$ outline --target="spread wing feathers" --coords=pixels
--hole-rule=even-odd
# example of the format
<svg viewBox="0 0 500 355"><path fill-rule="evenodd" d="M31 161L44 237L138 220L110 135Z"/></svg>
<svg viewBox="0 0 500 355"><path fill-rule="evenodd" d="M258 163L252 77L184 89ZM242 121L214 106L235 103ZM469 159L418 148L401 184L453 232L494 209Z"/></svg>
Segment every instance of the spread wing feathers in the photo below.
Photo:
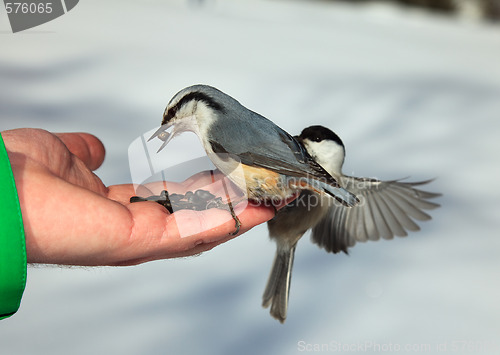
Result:
<svg viewBox="0 0 500 355"><path fill-rule="evenodd" d="M346 208L337 204L332 204L329 211L325 216L312 230L312 240L326 251L336 253L342 251L346 253L348 248L354 246L356 242L364 242L370 240L391 239L395 236L406 236L408 231L417 231L421 228L413 220L424 221L432 218L423 211L439 207L439 205L428 200L442 195L441 194L428 192L415 188L433 181L431 180L416 182L403 182L399 180L387 181L381 181L373 179L349 177L344 177L342 181L346 189L357 196L360 200L359 204L351 208Z"/></svg>

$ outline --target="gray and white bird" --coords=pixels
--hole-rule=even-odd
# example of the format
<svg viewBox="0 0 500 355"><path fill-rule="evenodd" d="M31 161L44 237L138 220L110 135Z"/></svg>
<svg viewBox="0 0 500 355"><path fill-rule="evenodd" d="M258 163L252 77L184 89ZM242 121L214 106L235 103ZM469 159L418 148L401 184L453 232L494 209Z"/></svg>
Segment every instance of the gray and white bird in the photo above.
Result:
<svg viewBox="0 0 500 355"><path fill-rule="evenodd" d="M266 200L271 201L284 200L305 189L314 191L332 200L334 198L346 206L352 206L359 202L356 196L346 190L320 165L310 156L304 147L285 131L266 118L246 108L233 98L215 88L204 85L195 85L182 90L173 97L165 109L161 126L150 139L157 137L164 141L160 149L166 146L171 139L182 132L191 131L197 134L208 156L217 168L229 178L250 199L260 201ZM239 221L233 213L237 225L236 234L239 227ZM172 132L166 131L172 127Z"/></svg>
<svg viewBox="0 0 500 355"><path fill-rule="evenodd" d="M408 231L416 231L420 229L413 219L424 221L432 218L422 210L434 209L440 205L427 200L441 195L420 190L415 187L426 184L433 180L416 182L388 181L347 176L341 172L345 156L345 148L343 142L334 132L323 126L312 126L303 130L299 137L295 137L307 150L309 154L345 188L360 199L360 203L350 209L326 199L313 191L303 191L299 197L279 211L275 217L268 222L269 236L277 243L277 251L263 296L263 307L270 307L270 314L282 323L286 320L294 254L298 240L310 229L312 229L312 241L328 252L337 253L341 251L345 253L358 242L364 242L370 240L391 239L395 236L406 236Z"/></svg>

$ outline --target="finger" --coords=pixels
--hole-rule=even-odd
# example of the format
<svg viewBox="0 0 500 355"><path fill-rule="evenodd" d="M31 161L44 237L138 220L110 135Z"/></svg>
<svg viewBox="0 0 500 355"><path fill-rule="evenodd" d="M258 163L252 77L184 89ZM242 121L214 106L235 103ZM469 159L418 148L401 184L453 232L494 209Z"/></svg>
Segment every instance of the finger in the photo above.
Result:
<svg viewBox="0 0 500 355"><path fill-rule="evenodd" d="M116 185L109 188L109 197L120 202L127 207L134 221L132 234L127 239L128 247L121 251L119 256L113 261L108 261L107 264L114 265L131 265L153 260L195 255L208 250L233 238L236 227L235 222L228 210L216 208L202 211L180 210L170 215L164 207L154 202L127 203L134 190L133 185ZM274 217L274 209L270 207L241 204L235 207L235 211L242 224L238 236L257 225L265 222Z"/></svg>
<svg viewBox="0 0 500 355"><path fill-rule="evenodd" d="M104 160L105 154L105 148L101 141L93 135L86 133L54 133L64 143L71 153L77 156L89 169L94 170L100 166Z"/></svg>
<svg viewBox="0 0 500 355"><path fill-rule="evenodd" d="M274 217L274 212L272 208L266 207L259 207L248 205L238 216L242 224L238 235L232 235L235 229L234 219L221 218L226 221L221 223L220 219L227 211L215 209L207 210L202 212L188 211L179 211L171 215L167 219L167 231L160 240L150 235L146 243L143 242L133 248L134 251L132 255L128 256L122 254L123 260L110 264L115 266L134 265L160 259L184 257L198 255L232 239L246 232L255 226L268 220ZM178 231L179 223L183 224L186 222L192 223L211 229L188 236L179 235ZM159 206L145 201L144 207L150 208L159 209ZM212 222L215 220L219 220L219 222ZM167 233L169 229L171 233Z"/></svg>

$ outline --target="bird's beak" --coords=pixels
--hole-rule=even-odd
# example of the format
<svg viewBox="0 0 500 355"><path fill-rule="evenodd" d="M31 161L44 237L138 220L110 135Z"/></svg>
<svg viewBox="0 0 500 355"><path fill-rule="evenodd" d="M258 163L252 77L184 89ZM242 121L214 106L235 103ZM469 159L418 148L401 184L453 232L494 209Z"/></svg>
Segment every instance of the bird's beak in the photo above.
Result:
<svg viewBox="0 0 500 355"><path fill-rule="evenodd" d="M168 144L171 139L172 139L173 135L167 133L169 136L167 140L165 140L157 151L158 154L167 144Z"/></svg>
<svg viewBox="0 0 500 355"><path fill-rule="evenodd" d="M148 142L155 138L159 137L158 138L163 141L163 142L159 149L158 149L157 153L161 151L171 140L174 136L174 131L170 132L166 131L173 125L168 123L161 126L148 140Z"/></svg>
<svg viewBox="0 0 500 355"><path fill-rule="evenodd" d="M293 136L293 137L296 141L302 145L303 145L303 139L299 136Z"/></svg>
<svg viewBox="0 0 500 355"><path fill-rule="evenodd" d="M169 134L165 131L169 128L169 125L168 124L164 124L156 131L155 132L148 140L148 142L157 137L163 140L167 140L166 139L162 139L163 138L162 134Z"/></svg>
<svg viewBox="0 0 500 355"><path fill-rule="evenodd" d="M149 138L148 142L157 137L165 142L160 146L157 152L160 152L175 136L180 134L186 131L191 131L196 132L198 128L194 128L197 123L195 115L191 115L193 116L184 117L181 119L174 122L170 121L168 123L164 124ZM169 132L166 131L172 126L172 130Z"/></svg>

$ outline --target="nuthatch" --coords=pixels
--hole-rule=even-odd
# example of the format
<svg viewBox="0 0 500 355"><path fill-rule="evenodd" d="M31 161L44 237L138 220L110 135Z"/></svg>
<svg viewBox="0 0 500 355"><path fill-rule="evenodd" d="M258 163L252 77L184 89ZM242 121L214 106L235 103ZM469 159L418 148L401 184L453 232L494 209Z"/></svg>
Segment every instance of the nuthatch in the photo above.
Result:
<svg viewBox="0 0 500 355"><path fill-rule="evenodd" d="M215 88L204 85L195 85L182 90L171 99L164 112L162 125L150 139L157 137L164 141L160 149L166 146L173 137L185 131L192 131L198 136L208 156L217 168L242 190L246 198L259 202L264 201L276 202L285 200L304 190L311 190L332 200L335 199L345 206L354 206L358 201L356 196L343 188L338 181L310 156L306 149L289 134L268 119L246 108L233 98ZM239 221L232 210L232 215L235 220L237 233L240 225ZM172 132L166 131L172 127Z"/></svg>

